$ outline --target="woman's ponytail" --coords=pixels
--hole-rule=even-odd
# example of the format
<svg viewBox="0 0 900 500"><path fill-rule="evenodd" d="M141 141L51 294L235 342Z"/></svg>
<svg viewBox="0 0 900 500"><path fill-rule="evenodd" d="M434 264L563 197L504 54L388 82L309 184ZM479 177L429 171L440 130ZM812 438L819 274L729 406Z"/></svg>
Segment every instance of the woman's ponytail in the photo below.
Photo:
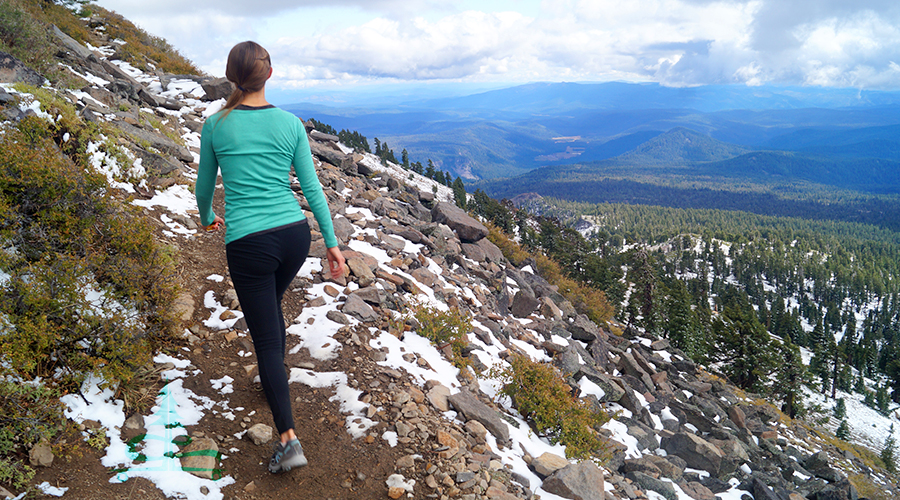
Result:
<svg viewBox="0 0 900 500"><path fill-rule="evenodd" d="M229 53L226 68L226 77L235 87L224 107L225 112L220 120L225 119L230 112L242 102L246 94L257 92L263 88L268 77L271 66L271 60L267 51L260 45L252 41L245 41L234 46Z"/></svg>

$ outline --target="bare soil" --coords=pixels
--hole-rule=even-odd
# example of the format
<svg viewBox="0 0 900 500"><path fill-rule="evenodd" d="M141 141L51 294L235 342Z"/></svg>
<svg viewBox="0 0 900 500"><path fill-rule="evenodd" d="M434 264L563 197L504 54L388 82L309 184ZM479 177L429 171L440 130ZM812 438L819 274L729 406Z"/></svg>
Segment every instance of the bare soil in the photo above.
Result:
<svg viewBox="0 0 900 500"><path fill-rule="evenodd" d="M387 498L386 478L394 472L396 459L414 450L390 447L380 436L386 429L384 421L369 431L377 439L352 439L345 428L345 419L336 403L328 400L334 393L330 388L314 389L297 383L291 385L296 431L309 461L309 466L278 475L269 474L267 465L272 449L270 444L258 446L246 438L229 442L219 442L220 451L229 457L222 461L225 475L235 478L236 483L223 489L226 499L303 499ZM184 386L199 395L218 400L223 398L207 381L227 375L233 378L233 393L227 395L230 408L244 407L233 422L208 412L199 424L188 428L189 433L201 432L208 437L229 437L257 423L275 426L261 389L246 373L243 366L255 363L255 357L240 357L236 352L253 350L248 336L226 341L222 332L211 332L202 327L201 336L207 338L192 346L185 341L175 341L164 349L181 357L187 356L202 375L185 379ZM135 477L123 483L109 483L114 473L101 465L100 459L106 452L81 445L80 456L57 457L51 468L38 469L34 484L46 481L55 486L70 488L63 497L68 499L139 500L166 498L150 481ZM220 301L231 284L229 279L217 284L205 278L213 273L228 277L222 231L213 234L200 231L195 237L171 239L160 234L160 238L179 247L178 278L183 289L191 292L196 303L194 317L184 327L195 328L208 318L209 310L203 307L203 294L212 288ZM349 372L359 363L372 363L367 354L345 343L337 359L324 363L311 359L305 349L288 357L287 364L293 366L304 362L316 364L316 370ZM285 317L289 320L299 315L307 299L303 290L296 292L288 290L283 303ZM288 352L297 342L296 336L288 335ZM249 423L241 420L255 408L256 412ZM229 453L231 447L239 448L241 452ZM159 211L150 213L158 222ZM216 203L221 210L221 192Z"/></svg>

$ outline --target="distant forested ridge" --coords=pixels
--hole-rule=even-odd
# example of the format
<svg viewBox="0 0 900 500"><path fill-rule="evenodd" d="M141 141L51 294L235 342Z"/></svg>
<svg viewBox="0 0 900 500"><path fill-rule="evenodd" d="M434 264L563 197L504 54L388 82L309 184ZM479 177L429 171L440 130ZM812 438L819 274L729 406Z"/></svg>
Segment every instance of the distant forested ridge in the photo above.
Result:
<svg viewBox="0 0 900 500"><path fill-rule="evenodd" d="M827 88L762 86L752 88L730 85L670 89L655 84L599 83L537 83L462 96L425 99L423 92L380 96L321 95L303 104L300 99L272 101L303 117L313 116L338 128L355 129L370 137L378 137L415 156L432 158L438 167L469 182L521 175L536 168L600 161L628 154L659 135L682 129L721 143L722 151L741 147L746 151L784 151L828 159L843 158L877 158L900 161L900 93ZM717 161L740 155L733 152L718 158L708 158L701 161Z"/></svg>
<svg viewBox="0 0 900 500"><path fill-rule="evenodd" d="M481 189L496 199L511 198L529 191L545 196L587 203L620 203L654 205L663 207L734 210L766 215L855 222L900 230L900 161L882 158L828 157L790 151L750 151L742 147L723 143L684 128L677 128L653 138L626 154L603 161L539 168L518 177L471 183L470 189Z"/></svg>

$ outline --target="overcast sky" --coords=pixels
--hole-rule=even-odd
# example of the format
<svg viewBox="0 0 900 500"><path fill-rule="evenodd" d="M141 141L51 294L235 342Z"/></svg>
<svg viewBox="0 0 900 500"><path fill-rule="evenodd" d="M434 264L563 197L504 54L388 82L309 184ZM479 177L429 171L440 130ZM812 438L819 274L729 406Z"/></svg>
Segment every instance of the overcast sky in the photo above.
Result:
<svg viewBox="0 0 900 500"><path fill-rule="evenodd" d="M261 43L271 52L275 74L269 85L279 88L335 87L377 82L437 81L460 82L609 81L651 81L673 86L705 84L790 84L900 90L900 3L896 0L765 0L737 1L683 0L246 0L95 0L99 5L122 14L151 33L165 38L205 72L222 77L228 49L247 38Z"/></svg>

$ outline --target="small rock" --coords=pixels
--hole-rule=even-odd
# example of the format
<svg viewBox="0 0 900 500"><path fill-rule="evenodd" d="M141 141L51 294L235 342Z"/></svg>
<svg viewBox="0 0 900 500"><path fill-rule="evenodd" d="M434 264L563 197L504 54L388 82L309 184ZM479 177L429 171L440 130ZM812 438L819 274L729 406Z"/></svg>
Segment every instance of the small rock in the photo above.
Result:
<svg viewBox="0 0 900 500"><path fill-rule="evenodd" d="M51 448L48 442L42 441L34 446L29 453L29 461L32 466L47 467L51 467L53 462L54 456Z"/></svg>
<svg viewBox="0 0 900 500"><path fill-rule="evenodd" d="M415 387L410 387L409 391L411 398L418 404L423 403L425 399L425 395L422 391Z"/></svg>
<svg viewBox="0 0 900 500"><path fill-rule="evenodd" d="M248 431L247 435L253 443L259 446L267 443L272 440L273 431L272 427L262 423L253 425Z"/></svg>
<svg viewBox="0 0 900 500"><path fill-rule="evenodd" d="M412 430L412 427L406 423L402 421L398 421L395 425L396 431L399 437L407 437Z"/></svg>
<svg viewBox="0 0 900 500"><path fill-rule="evenodd" d="M180 463L183 470L197 477L208 479L213 479L218 465L218 447L215 441L209 438L196 438L180 452Z"/></svg>
<svg viewBox="0 0 900 500"><path fill-rule="evenodd" d="M349 325L350 321L348 317L343 313L339 311L335 310L329 310L326 314L326 318L336 323L344 325Z"/></svg>
<svg viewBox="0 0 900 500"><path fill-rule="evenodd" d="M546 452L538 457L534 458L531 464L537 475L543 479L551 475L558 470L570 465L568 460L555 454L548 452Z"/></svg>
<svg viewBox="0 0 900 500"><path fill-rule="evenodd" d="M248 493L252 493L256 491L257 487L254 481L253 480L244 487L244 491Z"/></svg>
<svg viewBox="0 0 900 500"><path fill-rule="evenodd" d="M587 461L576 464L571 464L557 471L543 482L542 488L547 492L570 499L579 498L588 499L599 498L597 492L605 491L604 483L605 483L603 472L592 462Z"/></svg>
<svg viewBox="0 0 900 500"><path fill-rule="evenodd" d="M189 292L182 292L175 300L173 306L175 316L179 318L183 321L188 321L192 318L195 308L195 301Z"/></svg>
<svg viewBox="0 0 900 500"><path fill-rule="evenodd" d="M0 499L11 499L17 497L13 493L9 491L2 486L0 486Z"/></svg>
<svg viewBox="0 0 900 500"><path fill-rule="evenodd" d="M450 389L443 385L437 385L427 392L427 398L432 405L441 412L445 412L450 410L450 404L448 399L450 395Z"/></svg>
<svg viewBox="0 0 900 500"><path fill-rule="evenodd" d="M439 444L448 448L439 453L439 457L446 459L451 458L457 454L459 450L459 442L454 437L444 430L438 430L437 435L437 439Z"/></svg>
<svg viewBox="0 0 900 500"><path fill-rule="evenodd" d="M414 467L415 463L415 455L407 455L400 458L396 461L396 467L399 469L404 469Z"/></svg>
<svg viewBox="0 0 900 500"><path fill-rule="evenodd" d="M474 436L479 443L485 443L487 434L487 429L479 422L475 420L468 420L465 425L466 430Z"/></svg>
<svg viewBox="0 0 900 500"><path fill-rule="evenodd" d="M689 482L680 484L681 489L689 496L697 500L716 500L717 498L713 492L708 488L702 485L701 483L693 481L694 482Z"/></svg>
<svg viewBox="0 0 900 500"><path fill-rule="evenodd" d="M144 418L140 413L135 413L124 422L124 428L130 430L137 430L143 428L144 424Z"/></svg>
<svg viewBox="0 0 900 500"><path fill-rule="evenodd" d="M476 475L474 472L467 471L457 472L455 479L456 483L465 483L474 479Z"/></svg>
<svg viewBox="0 0 900 500"><path fill-rule="evenodd" d="M379 316L372 308L371 306L364 301L359 296L354 294L349 296L343 307L343 313L355 317L361 321L366 322L372 322L377 320Z"/></svg>

